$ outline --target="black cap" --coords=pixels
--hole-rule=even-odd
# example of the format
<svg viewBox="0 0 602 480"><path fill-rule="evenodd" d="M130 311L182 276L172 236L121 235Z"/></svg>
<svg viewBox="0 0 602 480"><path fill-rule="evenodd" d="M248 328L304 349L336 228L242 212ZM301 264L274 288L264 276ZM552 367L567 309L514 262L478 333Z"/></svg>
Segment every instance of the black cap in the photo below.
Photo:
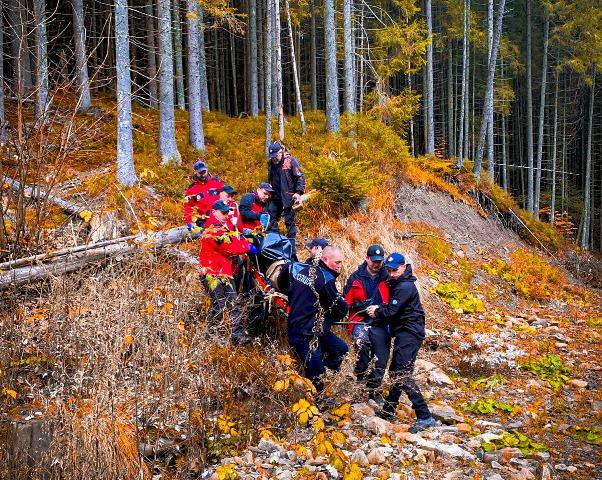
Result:
<svg viewBox="0 0 602 480"><path fill-rule="evenodd" d="M213 203L212 208L214 210L218 210L222 212L223 213L229 213L230 211L230 206L220 200L218 200Z"/></svg>
<svg viewBox="0 0 602 480"><path fill-rule="evenodd" d="M376 261L383 261L384 259L384 249L381 245L375 244L369 247L367 251L367 255L371 260Z"/></svg>
<svg viewBox="0 0 602 480"><path fill-rule="evenodd" d="M259 188L261 188L268 192L274 192L274 190L271 184L267 182L262 182L259 186Z"/></svg>
<svg viewBox="0 0 602 480"><path fill-rule="evenodd" d="M236 195L238 192L230 185L225 185L221 188L220 192L225 192L229 195Z"/></svg>
<svg viewBox="0 0 602 480"><path fill-rule="evenodd" d="M324 248L329 245L329 242L323 237L317 237L312 240L305 243L305 246L309 248L315 247L319 247Z"/></svg>

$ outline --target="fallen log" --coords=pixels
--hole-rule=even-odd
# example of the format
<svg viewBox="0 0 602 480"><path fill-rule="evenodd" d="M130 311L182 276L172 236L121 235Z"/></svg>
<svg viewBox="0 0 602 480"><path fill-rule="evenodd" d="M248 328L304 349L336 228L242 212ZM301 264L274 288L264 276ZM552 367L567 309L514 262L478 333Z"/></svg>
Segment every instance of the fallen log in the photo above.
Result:
<svg viewBox="0 0 602 480"><path fill-rule="evenodd" d="M188 231L186 227L182 226L158 232L146 233L141 233L132 237L130 236L99 244L93 243L85 246L75 247L70 251L54 257L51 251L46 258L37 261L45 262L37 265L30 265L14 268L0 274L0 290L11 288L65 274L76 271L87 265L113 257L120 256L127 256L139 249L159 249L167 245L181 242L186 238L193 239L200 236L200 232L193 233Z"/></svg>
<svg viewBox="0 0 602 480"><path fill-rule="evenodd" d="M33 187L23 184L17 180L4 176L1 183L6 184L14 191L19 191L23 190L26 196L47 202L50 202L59 206L66 212L75 215L87 209L85 206L65 200L55 195L53 195L37 186Z"/></svg>

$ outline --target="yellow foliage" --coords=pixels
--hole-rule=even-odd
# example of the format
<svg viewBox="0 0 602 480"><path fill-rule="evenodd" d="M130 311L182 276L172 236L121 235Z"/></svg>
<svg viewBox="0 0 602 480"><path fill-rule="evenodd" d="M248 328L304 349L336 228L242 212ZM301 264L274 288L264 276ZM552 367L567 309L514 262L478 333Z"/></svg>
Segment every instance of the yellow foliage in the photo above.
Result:
<svg viewBox="0 0 602 480"><path fill-rule="evenodd" d="M14 399L16 399L17 395L17 392L14 390L3 387L2 390L2 394L4 394L13 398Z"/></svg>
<svg viewBox="0 0 602 480"><path fill-rule="evenodd" d="M298 402L294 404L292 408L292 412L296 414L300 425L306 425L311 418L317 415L319 415L319 411L315 405L311 405L306 399L301 398Z"/></svg>
<svg viewBox="0 0 602 480"><path fill-rule="evenodd" d="M357 463L353 462L346 467L344 471L343 480L362 480L363 474L360 466Z"/></svg>
<svg viewBox="0 0 602 480"><path fill-rule="evenodd" d="M235 467L235 465L230 463L230 464L223 465L216 467L216 472L219 480L234 480L238 477L238 473Z"/></svg>
<svg viewBox="0 0 602 480"><path fill-rule="evenodd" d="M347 458L343 452L339 449L335 449L329 456L329 463L340 472L343 472L345 468L347 462Z"/></svg>
<svg viewBox="0 0 602 480"><path fill-rule="evenodd" d="M238 437L239 434L236 428L236 423L231 418L224 414L220 414L218 417L218 427L221 432L228 435L232 437Z"/></svg>

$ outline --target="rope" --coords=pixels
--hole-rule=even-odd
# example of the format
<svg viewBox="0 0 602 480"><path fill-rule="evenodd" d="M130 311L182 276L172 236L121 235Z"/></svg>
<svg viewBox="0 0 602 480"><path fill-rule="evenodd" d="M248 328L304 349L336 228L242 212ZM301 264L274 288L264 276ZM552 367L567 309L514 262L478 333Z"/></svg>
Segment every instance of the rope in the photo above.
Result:
<svg viewBox="0 0 602 480"><path fill-rule="evenodd" d="M308 358L318 347L318 338L323 332L324 314L324 310L321 305L319 295L315 287L318 265L322 255L322 248L318 246L318 250L312 260L309 271L309 277L311 281L309 286L316 298L316 302L314 304L317 309L317 315L312 330L313 337L310 343L310 348L308 354Z"/></svg>

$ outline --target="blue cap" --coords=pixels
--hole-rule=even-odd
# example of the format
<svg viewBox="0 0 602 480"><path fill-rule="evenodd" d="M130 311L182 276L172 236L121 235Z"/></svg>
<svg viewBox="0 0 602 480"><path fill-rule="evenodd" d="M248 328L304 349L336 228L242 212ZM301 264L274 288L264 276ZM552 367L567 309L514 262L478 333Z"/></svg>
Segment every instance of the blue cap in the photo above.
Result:
<svg viewBox="0 0 602 480"><path fill-rule="evenodd" d="M268 192L274 192L274 190L271 184L267 182L262 182L259 186L259 188L261 188Z"/></svg>
<svg viewBox="0 0 602 480"><path fill-rule="evenodd" d="M400 253L394 252L389 255L386 259L384 263L384 266L390 268L396 269L400 266L405 264L405 256Z"/></svg>
<svg viewBox="0 0 602 480"><path fill-rule="evenodd" d="M213 203L212 208L214 210L218 210L222 212L223 213L229 213L230 209L230 206L220 200L218 200Z"/></svg>
<svg viewBox="0 0 602 480"><path fill-rule="evenodd" d="M269 145L268 151L268 155L270 159L273 159L277 155L280 150L282 150L282 145L276 142L274 142Z"/></svg>
<svg viewBox="0 0 602 480"><path fill-rule="evenodd" d="M383 261L384 259L384 249L381 245L376 244L369 246L369 247L367 251L367 255L371 260L376 261Z"/></svg>
<svg viewBox="0 0 602 480"><path fill-rule="evenodd" d="M207 171L208 169L206 163L200 160L194 163L194 171L198 172Z"/></svg>
<svg viewBox="0 0 602 480"><path fill-rule="evenodd" d="M238 192L230 185L225 185L221 188L220 192L225 192L229 195L236 195Z"/></svg>
<svg viewBox="0 0 602 480"><path fill-rule="evenodd" d="M309 248L318 247L324 248L329 245L329 242L323 237L317 237L312 240L305 243L305 246Z"/></svg>

